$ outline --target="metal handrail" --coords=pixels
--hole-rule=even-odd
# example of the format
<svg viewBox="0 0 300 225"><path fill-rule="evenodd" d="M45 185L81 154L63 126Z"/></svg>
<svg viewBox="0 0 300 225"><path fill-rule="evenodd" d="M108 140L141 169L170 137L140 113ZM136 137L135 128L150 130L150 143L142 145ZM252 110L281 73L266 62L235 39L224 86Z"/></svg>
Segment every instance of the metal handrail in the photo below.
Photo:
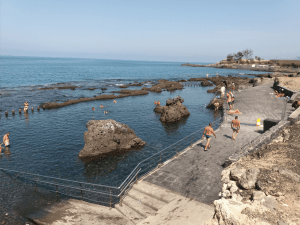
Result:
<svg viewBox="0 0 300 225"><path fill-rule="evenodd" d="M71 182L76 183L83 184L87 185L86 184L94 186L109 188L118 189L117 187L114 187L102 185L90 183L77 181L69 180L60 178L56 178L54 177L42 175L29 173L25 172L23 172L12 170L0 168L0 170L3 170L17 173L26 174L32 176L36 176L49 178L63 181Z"/></svg>

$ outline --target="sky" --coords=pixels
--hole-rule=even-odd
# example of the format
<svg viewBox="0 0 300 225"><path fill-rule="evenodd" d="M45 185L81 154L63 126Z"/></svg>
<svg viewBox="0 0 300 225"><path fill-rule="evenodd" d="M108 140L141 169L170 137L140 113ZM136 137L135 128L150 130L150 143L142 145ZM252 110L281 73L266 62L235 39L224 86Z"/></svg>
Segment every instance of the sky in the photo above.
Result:
<svg viewBox="0 0 300 225"><path fill-rule="evenodd" d="M0 55L55 57L96 58L105 59L139 60L162 61L199 62L215 62L226 58L229 53L234 53L249 48L253 50L253 56L259 56L264 59L295 59L300 56L300 0L279 0L225 1L213 0L209 1L175 0L120 0L50 0L46 1L36 0L0 0Z"/></svg>

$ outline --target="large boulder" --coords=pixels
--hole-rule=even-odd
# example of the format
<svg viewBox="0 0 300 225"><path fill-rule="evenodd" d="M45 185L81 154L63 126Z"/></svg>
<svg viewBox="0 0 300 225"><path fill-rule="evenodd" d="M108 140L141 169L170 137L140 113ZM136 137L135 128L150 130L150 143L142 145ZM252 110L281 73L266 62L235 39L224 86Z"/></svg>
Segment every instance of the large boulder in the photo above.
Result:
<svg viewBox="0 0 300 225"><path fill-rule="evenodd" d="M185 101L179 96L178 96L173 99L168 99L166 103L166 106L163 106L161 111L162 111L160 119L162 122L171 123L178 121L183 117L187 116L191 115L190 114L187 108L183 105L181 104Z"/></svg>
<svg viewBox="0 0 300 225"><path fill-rule="evenodd" d="M246 172L242 174L240 180L239 178L239 183L243 188L247 189L251 189L255 187L255 182L256 184L258 173L259 175L260 170L256 168L251 168L246 171Z"/></svg>
<svg viewBox="0 0 300 225"><path fill-rule="evenodd" d="M216 98L216 97L212 99L210 103L206 106L208 108L215 109L215 105L214 105L217 101L219 104L219 110L223 109L224 101L225 103L225 98Z"/></svg>
<svg viewBox="0 0 300 225"><path fill-rule="evenodd" d="M85 145L83 149L79 153L79 158L85 161L88 161L104 157L121 153L133 149L137 149L143 147L146 143L136 136L135 132L126 125L115 121L116 120L109 119L107 120L90 120L85 126L89 129L84 134Z"/></svg>

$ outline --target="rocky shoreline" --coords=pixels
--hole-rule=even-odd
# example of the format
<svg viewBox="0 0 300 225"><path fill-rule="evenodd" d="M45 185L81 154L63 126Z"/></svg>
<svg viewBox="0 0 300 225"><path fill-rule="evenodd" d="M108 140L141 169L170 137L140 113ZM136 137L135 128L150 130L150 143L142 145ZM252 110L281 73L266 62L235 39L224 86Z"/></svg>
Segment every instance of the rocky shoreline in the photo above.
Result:
<svg viewBox="0 0 300 225"><path fill-rule="evenodd" d="M140 90L133 90L125 89L118 91L112 91L111 94L102 94L97 96L91 97L81 97L83 98L69 100L61 103L55 102L49 102L43 103L39 106L45 109L49 109L58 108L82 102L92 101L99 100L106 100L111 99L122 98L132 96L146 95L149 94L149 90L151 92L161 93L163 91L172 91L185 89L182 83L186 82L190 82L201 81L201 86L211 86L215 85L216 86L212 89L207 90L208 93L219 93L222 86L224 86L227 88L232 89L234 83L236 90L245 88L249 86L257 85L262 83L269 82L273 79L268 76L269 75L262 76L259 78L252 79L250 78L234 77L229 75L228 77L223 76L207 78L191 78L188 80L171 81L165 80L159 80L156 84L150 80L153 84L151 88L144 87ZM134 86L141 86L142 83L134 83ZM107 88L102 88L103 90L107 90ZM119 95L115 95L114 93L119 93Z"/></svg>
<svg viewBox="0 0 300 225"><path fill-rule="evenodd" d="M222 191L219 195L222 199L214 201L215 209L215 213L214 218L206 222L206 225L237 224L262 224L269 225L286 224L295 225L300 223L300 199L299 195L300 191L300 168L299 164L300 156L299 152L300 146L298 143L300 136L300 120L294 124L287 126L281 131L279 136L268 144L266 144L256 151L242 158L222 171L221 180L223 183Z"/></svg>
<svg viewBox="0 0 300 225"><path fill-rule="evenodd" d="M289 68L277 66L267 65L261 65L255 64L256 65L255 67L251 66L254 64L239 64L234 63L230 64L224 64L218 63L206 65L196 64L184 63L186 64L181 64L181 66L198 67L211 67L225 69L240 69L256 71L276 72L287 73L300 73L300 69L298 68Z"/></svg>

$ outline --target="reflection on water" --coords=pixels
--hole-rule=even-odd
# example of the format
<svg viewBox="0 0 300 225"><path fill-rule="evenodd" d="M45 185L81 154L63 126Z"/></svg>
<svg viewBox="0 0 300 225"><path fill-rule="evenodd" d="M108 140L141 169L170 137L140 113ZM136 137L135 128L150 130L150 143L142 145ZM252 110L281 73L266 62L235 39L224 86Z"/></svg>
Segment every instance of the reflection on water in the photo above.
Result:
<svg viewBox="0 0 300 225"><path fill-rule="evenodd" d="M85 171L85 175L86 175L88 179L92 178L96 176L105 176L107 175L117 168L119 162L123 160L125 157L123 154L121 155L109 156L105 158L97 160L90 162L85 163L84 165Z"/></svg>
<svg viewBox="0 0 300 225"><path fill-rule="evenodd" d="M28 124L29 124L29 119L28 112L26 112L25 114L24 112L25 119L25 123Z"/></svg>
<svg viewBox="0 0 300 225"><path fill-rule="evenodd" d="M184 126L186 123L189 117L187 116L182 118L181 119L181 120L174 123L168 123L162 122L163 126L165 130L168 135L175 135L177 130L182 126Z"/></svg>

